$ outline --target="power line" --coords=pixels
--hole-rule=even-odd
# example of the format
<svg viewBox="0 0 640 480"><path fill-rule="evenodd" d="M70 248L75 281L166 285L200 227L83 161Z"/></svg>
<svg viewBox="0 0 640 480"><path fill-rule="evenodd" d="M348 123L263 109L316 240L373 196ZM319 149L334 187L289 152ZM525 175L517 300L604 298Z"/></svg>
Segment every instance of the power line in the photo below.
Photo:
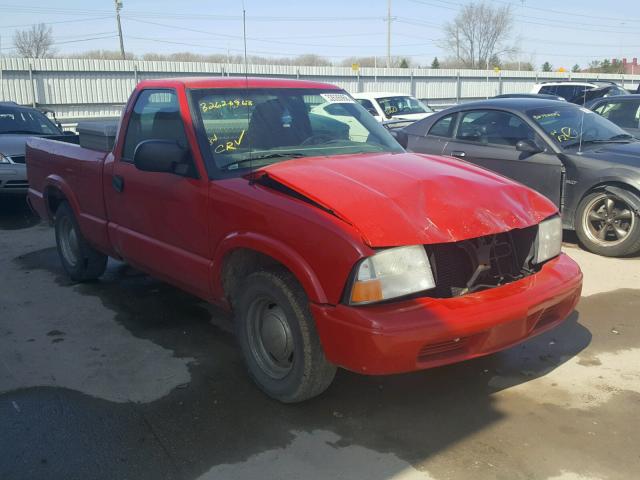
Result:
<svg viewBox="0 0 640 480"><path fill-rule="evenodd" d="M49 22L42 22L23 24L12 25L8 25L0 26L1 29L8 28L18 28L25 27L36 26L40 24L50 25L59 24L73 23L82 22L88 22L98 20L108 19L112 16L107 17L101 17L87 18L68 20Z"/></svg>

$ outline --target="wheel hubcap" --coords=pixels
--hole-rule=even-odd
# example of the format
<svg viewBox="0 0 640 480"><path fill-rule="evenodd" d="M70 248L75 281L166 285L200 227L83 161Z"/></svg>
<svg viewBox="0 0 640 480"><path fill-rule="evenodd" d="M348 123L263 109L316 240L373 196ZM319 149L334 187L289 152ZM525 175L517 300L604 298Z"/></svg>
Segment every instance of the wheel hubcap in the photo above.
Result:
<svg viewBox="0 0 640 480"><path fill-rule="evenodd" d="M614 246L624 241L634 227L636 219L632 211L626 203L619 198L609 194L603 193L592 200L585 210L586 214L583 220L583 224L584 230L591 241L602 246Z"/></svg>
<svg viewBox="0 0 640 480"><path fill-rule="evenodd" d="M292 332L283 309L270 298L260 298L253 301L248 311L248 338L252 355L263 372L275 379L281 379L289 373L293 366L294 349Z"/></svg>
<svg viewBox="0 0 640 480"><path fill-rule="evenodd" d="M66 262L72 266L76 266L80 257L80 250L78 238L74 227L71 221L68 217L61 218L60 233L60 245L63 256Z"/></svg>

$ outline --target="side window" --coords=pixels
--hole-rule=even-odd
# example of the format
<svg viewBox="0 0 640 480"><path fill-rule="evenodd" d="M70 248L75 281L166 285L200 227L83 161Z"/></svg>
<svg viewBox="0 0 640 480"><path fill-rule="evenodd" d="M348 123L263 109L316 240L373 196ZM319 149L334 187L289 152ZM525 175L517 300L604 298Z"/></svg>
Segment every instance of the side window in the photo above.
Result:
<svg viewBox="0 0 640 480"><path fill-rule="evenodd" d="M542 86L539 91L538 93L542 94L546 94L555 95L556 93L557 86L548 85L546 86Z"/></svg>
<svg viewBox="0 0 640 480"><path fill-rule="evenodd" d="M143 90L138 97L128 123L122 155L124 161L133 161L135 149L140 142L151 139L174 139L183 147L188 147L185 131L179 108L176 92L172 90Z"/></svg>
<svg viewBox="0 0 640 480"><path fill-rule="evenodd" d="M519 117L508 112L500 111L479 110L465 113L460 123L457 138L464 140L496 145L515 146L518 141L523 140L535 140L535 131Z"/></svg>
<svg viewBox="0 0 640 480"><path fill-rule="evenodd" d="M366 99L357 99L357 102L365 108L368 112L374 116L379 116L379 115L371 101Z"/></svg>
<svg viewBox="0 0 640 480"><path fill-rule="evenodd" d="M454 124L454 119L457 114L450 114L436 121L427 134L430 135L444 137L451 137Z"/></svg>

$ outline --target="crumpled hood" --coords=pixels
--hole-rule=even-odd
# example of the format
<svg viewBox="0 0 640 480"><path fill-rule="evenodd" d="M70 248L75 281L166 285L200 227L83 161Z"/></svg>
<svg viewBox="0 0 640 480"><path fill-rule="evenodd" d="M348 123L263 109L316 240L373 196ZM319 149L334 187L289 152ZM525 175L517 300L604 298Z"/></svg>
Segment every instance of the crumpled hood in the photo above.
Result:
<svg viewBox="0 0 640 480"><path fill-rule="evenodd" d="M522 228L536 224L555 213L557 208L546 198L530 189L486 170L452 158L411 153L394 154L382 153L303 158L273 164L262 169L268 176L319 204L356 228L369 246L377 247L452 242Z"/></svg>

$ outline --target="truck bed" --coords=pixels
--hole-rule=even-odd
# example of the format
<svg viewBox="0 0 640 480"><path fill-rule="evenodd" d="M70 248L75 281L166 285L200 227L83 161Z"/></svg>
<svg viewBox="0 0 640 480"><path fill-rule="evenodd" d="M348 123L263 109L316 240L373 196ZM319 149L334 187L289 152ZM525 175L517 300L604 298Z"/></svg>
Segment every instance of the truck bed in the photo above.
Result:
<svg viewBox="0 0 640 480"><path fill-rule="evenodd" d="M27 171L33 207L43 219L51 220L47 204L48 198L57 194L55 187L68 199L84 234L87 239L98 248L110 250L106 226L106 216L103 189L103 166L107 153L82 147L76 144L60 141L34 137L27 141L26 154Z"/></svg>

